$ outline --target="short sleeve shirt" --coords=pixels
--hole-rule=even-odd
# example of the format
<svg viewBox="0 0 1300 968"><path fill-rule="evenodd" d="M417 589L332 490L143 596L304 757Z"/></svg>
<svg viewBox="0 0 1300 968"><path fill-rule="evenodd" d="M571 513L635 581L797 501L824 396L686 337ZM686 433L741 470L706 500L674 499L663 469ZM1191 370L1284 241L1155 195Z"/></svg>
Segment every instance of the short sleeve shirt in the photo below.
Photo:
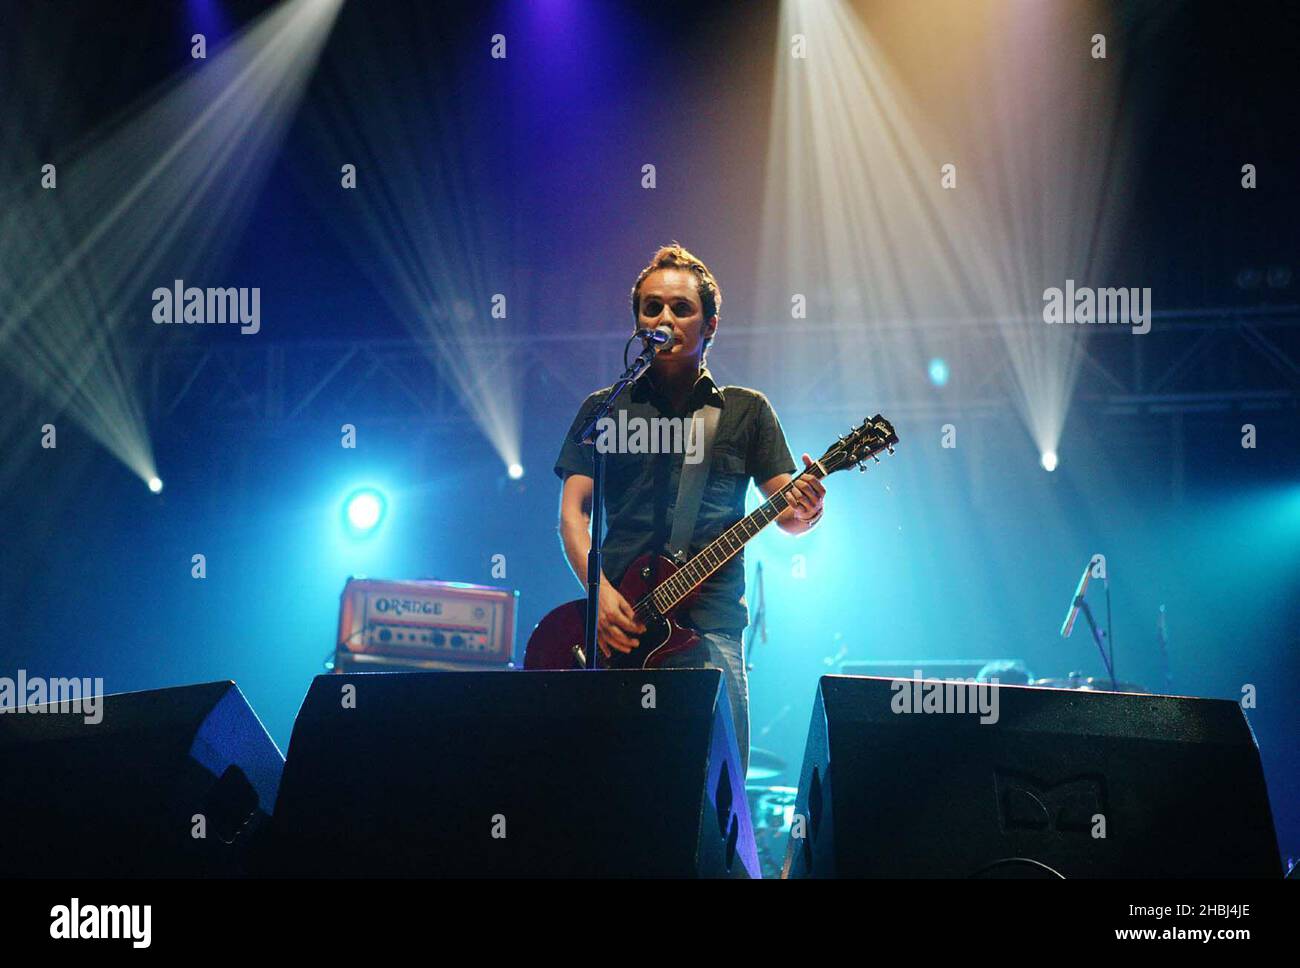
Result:
<svg viewBox="0 0 1300 968"><path fill-rule="evenodd" d="M673 412L672 405L645 378L622 394L610 415L618 423L641 417L646 426L653 418L686 417L705 404L721 405L706 483L689 549L692 556L743 516L749 481L763 482L782 473L794 474L795 466L778 417L763 393L739 386L718 387L704 367L682 414ZM606 451L604 573L617 586L628 566L644 552L664 552L670 536L684 454L680 446L667 453L654 453L645 448L616 448ZM699 630L742 630L748 623L743 550L705 581L684 621ZM584 426L592 407L613 389L608 387L587 396L564 440L553 469L562 480L571 474L594 476L593 445L577 445L571 438Z"/></svg>

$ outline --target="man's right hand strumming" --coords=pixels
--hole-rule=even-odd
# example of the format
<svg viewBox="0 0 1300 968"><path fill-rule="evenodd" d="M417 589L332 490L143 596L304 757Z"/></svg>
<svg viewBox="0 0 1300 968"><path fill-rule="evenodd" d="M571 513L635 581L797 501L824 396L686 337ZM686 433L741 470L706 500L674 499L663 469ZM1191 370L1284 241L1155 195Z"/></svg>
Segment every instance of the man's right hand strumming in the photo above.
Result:
<svg viewBox="0 0 1300 968"><path fill-rule="evenodd" d="M646 626L636 618L633 608L616 588L602 576L599 598L599 608L597 624L597 640L602 653L607 659L611 654L611 648L622 653L628 653L636 647L638 636L646 631Z"/></svg>
<svg viewBox="0 0 1300 968"><path fill-rule="evenodd" d="M593 482L590 477L574 473L567 476L562 487L559 531L566 556L576 578L585 585L588 554L591 548L590 521ZM624 653L630 652L637 646L636 637L645 631L645 626L637 620L632 607L617 589L602 574L597 619L597 641L602 654L608 658L612 649Z"/></svg>

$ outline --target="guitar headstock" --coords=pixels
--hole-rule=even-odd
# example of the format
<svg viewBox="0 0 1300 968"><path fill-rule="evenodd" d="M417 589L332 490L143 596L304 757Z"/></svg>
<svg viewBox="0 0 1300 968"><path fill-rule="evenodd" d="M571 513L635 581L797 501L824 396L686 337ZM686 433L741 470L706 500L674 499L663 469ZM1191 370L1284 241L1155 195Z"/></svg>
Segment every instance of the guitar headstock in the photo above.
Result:
<svg viewBox="0 0 1300 968"><path fill-rule="evenodd" d="M865 420L847 434L840 437L838 441L828 449L819 462L828 474L856 465L862 470L866 469L862 462L871 459L878 461L880 452L893 453L893 448L898 442L898 437L891 423L878 414Z"/></svg>

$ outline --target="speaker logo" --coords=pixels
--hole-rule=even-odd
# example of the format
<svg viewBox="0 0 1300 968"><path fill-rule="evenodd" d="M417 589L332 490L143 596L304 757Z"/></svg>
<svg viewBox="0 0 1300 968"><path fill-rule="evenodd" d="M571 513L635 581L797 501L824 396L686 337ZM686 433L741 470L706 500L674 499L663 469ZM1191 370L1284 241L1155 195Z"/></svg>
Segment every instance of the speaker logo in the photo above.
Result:
<svg viewBox="0 0 1300 968"><path fill-rule="evenodd" d="M1005 831L1051 831L1061 833L1091 833L1096 815L1108 815L1104 779L1096 775L1079 776L1053 784L1039 778L1010 772L995 771L994 776L1000 824Z"/></svg>

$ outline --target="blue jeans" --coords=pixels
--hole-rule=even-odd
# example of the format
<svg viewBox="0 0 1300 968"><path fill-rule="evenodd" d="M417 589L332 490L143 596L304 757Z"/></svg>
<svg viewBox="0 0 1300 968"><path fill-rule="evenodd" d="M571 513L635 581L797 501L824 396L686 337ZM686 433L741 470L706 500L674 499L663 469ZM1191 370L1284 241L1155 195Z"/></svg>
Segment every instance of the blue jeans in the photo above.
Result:
<svg viewBox="0 0 1300 968"><path fill-rule="evenodd" d="M742 766L742 776L747 769L749 754L749 731L747 679L742 640L739 635L726 631L699 632L700 641L691 649L673 656L666 660L662 668L700 668L719 669L723 672L733 719L733 724Z"/></svg>

